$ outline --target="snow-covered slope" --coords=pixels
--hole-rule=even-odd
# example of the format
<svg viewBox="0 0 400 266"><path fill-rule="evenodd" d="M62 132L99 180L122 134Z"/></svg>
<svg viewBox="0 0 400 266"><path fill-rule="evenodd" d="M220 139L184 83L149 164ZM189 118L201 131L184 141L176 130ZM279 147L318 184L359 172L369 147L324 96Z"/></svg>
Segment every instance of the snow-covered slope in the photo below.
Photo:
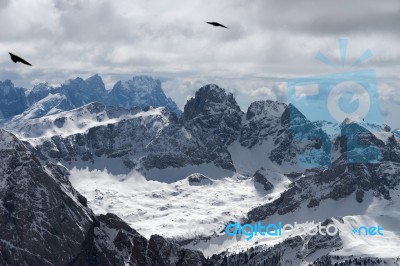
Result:
<svg viewBox="0 0 400 266"><path fill-rule="evenodd" d="M304 225L311 221L323 222L337 216L333 221L339 230L339 235L335 238L324 237L317 244L312 242L318 240L312 238L308 241L306 236L299 234L300 238L296 238L295 231L285 238L263 237L255 237L250 241L246 241L244 236L237 238L222 236L217 236L188 244L187 247L199 249L207 255L215 254L228 249L241 252L256 245L261 245L254 256L258 262L264 260L266 251L272 249L276 249L275 244L281 243L279 247L280 252L275 259L282 263L289 262L307 265L325 256L340 256L340 260L344 261L355 255L365 259L372 258L383 258L389 263L395 263L396 258L400 256L400 252L397 248L400 240L400 232L397 225L399 221L400 197L399 191L400 177L399 144L395 141L393 136L389 137L386 145L373 134L364 134L363 140L376 144L382 153L382 161L374 164L349 164L347 158L347 154L353 152L346 145L342 148L339 140L336 149L342 150L342 155L327 169L311 169L304 172L300 175L289 175L294 180L282 194L268 202L251 210L241 222L254 224L258 221L265 223L298 223ZM384 236L355 236L352 230L361 226L376 226L381 225L385 230ZM242 252L241 255L231 255L232 265L253 265L254 261L246 261L245 256ZM350 126L359 126L351 124L341 125L341 130L348 130Z"/></svg>
<svg viewBox="0 0 400 266"><path fill-rule="evenodd" d="M104 104L94 102L70 111L58 112L54 112L57 114L48 115L43 117L26 112L21 115L14 118L3 128L10 130L20 138L27 140L32 139L47 139L53 136L59 136L66 137L75 134L87 132L91 127L101 126L118 122L122 120L140 116L140 109L134 109L128 110L104 105ZM58 94L52 95L52 99L56 100L60 99ZM43 108L46 109L42 100L35 104L42 104ZM60 95L61 99L65 99L66 98ZM153 111L153 113L157 112L157 109ZM35 140L36 144L40 140ZM45 98L49 99L50 97Z"/></svg>

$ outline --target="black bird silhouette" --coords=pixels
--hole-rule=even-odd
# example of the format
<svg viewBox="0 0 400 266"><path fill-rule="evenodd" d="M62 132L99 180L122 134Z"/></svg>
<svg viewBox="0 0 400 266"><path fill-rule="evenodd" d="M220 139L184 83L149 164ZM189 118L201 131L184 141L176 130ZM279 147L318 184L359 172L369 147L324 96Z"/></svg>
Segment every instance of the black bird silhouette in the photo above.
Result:
<svg viewBox="0 0 400 266"><path fill-rule="evenodd" d="M221 27L229 29L229 28L217 22L205 22L216 27Z"/></svg>
<svg viewBox="0 0 400 266"><path fill-rule="evenodd" d="M9 52L11 59L14 63L15 63L19 62L27 65L32 66L30 63L23 59L18 56L15 55Z"/></svg>

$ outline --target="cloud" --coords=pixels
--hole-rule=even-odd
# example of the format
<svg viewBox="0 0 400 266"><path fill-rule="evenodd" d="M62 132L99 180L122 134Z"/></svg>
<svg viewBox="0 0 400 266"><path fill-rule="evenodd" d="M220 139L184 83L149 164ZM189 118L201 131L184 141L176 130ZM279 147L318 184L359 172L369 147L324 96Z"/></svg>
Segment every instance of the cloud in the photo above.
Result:
<svg viewBox="0 0 400 266"><path fill-rule="evenodd" d="M0 8L4 8L8 6L6 5L8 5L10 1L8 0L0 0Z"/></svg>
<svg viewBox="0 0 400 266"><path fill-rule="evenodd" d="M396 81L396 84L387 83L383 83L379 84L379 96L380 100L382 103L389 102L400 104L400 94L399 85Z"/></svg>
<svg viewBox="0 0 400 266"><path fill-rule="evenodd" d="M311 35L326 35L330 36L334 35L353 34L364 34L380 32L395 34L397 26L400 22L399 12L400 6L400 2L396 0L385 1L382 5L376 5L376 2L372 0L353 0L349 1L345 0L333 1L315 1L311 0L301 1L280 0L266 1L259 0L253 3L254 9L257 13L253 18L280 30L292 32L294 34L304 34L305 32Z"/></svg>
<svg viewBox="0 0 400 266"><path fill-rule="evenodd" d="M377 5L375 0L340 0L336 2L308 0L300 1L278 0L226 0L205 2L200 0L187 1L179 0L162 1L128 0L115 1L107 0L20 0L10 1L0 0L0 23L2 30L0 37L0 78L13 80L17 85L29 87L32 80L47 80L52 83L61 83L66 79L78 76L88 77L96 73L100 74L109 86L121 79L127 79L136 74L146 74L162 79L167 94L183 107L187 97L191 97L198 88L208 83L216 83L233 93L244 110L252 101L263 98L286 100L285 91L279 88L289 78L329 73L343 70L330 68L313 59L319 50L336 63L341 62L337 40L342 37L349 38L347 63L353 62L369 47L375 56L358 68L374 68L379 76L379 81L395 87L400 84L397 74L400 69L400 38L398 33L400 2L396 0L389 0ZM35 67L27 68L13 64L6 55L10 50L32 62ZM204 21L218 21L229 26L229 30L210 26ZM386 101L395 101L390 97L382 97Z"/></svg>
<svg viewBox="0 0 400 266"><path fill-rule="evenodd" d="M84 1L80 0L54 0L54 7L61 11L75 10L79 10L84 8Z"/></svg>

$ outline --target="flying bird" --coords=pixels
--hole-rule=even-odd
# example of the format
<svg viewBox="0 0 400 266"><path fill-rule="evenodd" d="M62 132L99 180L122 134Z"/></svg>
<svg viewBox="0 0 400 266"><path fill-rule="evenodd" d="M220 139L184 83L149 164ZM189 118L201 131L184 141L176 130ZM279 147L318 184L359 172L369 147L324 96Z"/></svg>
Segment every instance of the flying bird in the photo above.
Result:
<svg viewBox="0 0 400 266"><path fill-rule="evenodd" d="M27 65L32 66L30 63L23 59L18 56L15 55L11 53L9 53L12 61L15 63L19 62Z"/></svg>
<svg viewBox="0 0 400 266"><path fill-rule="evenodd" d="M221 27L229 29L229 28L217 22L205 22L216 27Z"/></svg>

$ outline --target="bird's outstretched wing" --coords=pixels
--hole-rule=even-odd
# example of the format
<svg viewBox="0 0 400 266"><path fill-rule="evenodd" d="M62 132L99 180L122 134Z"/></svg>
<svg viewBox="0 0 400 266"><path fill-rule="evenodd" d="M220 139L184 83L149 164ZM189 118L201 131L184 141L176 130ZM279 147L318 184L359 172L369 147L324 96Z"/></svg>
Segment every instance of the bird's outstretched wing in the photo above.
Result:
<svg viewBox="0 0 400 266"><path fill-rule="evenodd" d="M30 63L20 57L15 55L11 53L9 53L12 61L15 63L19 62L27 65L32 66Z"/></svg>
<svg viewBox="0 0 400 266"><path fill-rule="evenodd" d="M25 60L21 58L20 58L19 62L20 62L27 65L32 66L30 63Z"/></svg>
<svg viewBox="0 0 400 266"><path fill-rule="evenodd" d="M217 22L205 22L207 23L214 26L219 27L221 27L229 29L229 28Z"/></svg>

